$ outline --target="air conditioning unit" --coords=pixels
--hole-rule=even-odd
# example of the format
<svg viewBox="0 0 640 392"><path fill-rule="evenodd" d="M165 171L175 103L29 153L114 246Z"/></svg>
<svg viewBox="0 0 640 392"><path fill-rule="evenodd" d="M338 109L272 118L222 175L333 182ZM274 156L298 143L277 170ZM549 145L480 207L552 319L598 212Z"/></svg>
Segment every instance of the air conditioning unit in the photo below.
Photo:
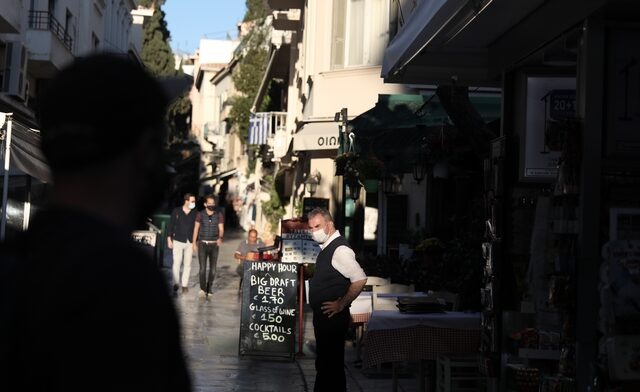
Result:
<svg viewBox="0 0 640 392"><path fill-rule="evenodd" d="M7 41L5 48L5 59L2 86L2 92L11 95L18 97L23 100L25 99L26 83L27 51L25 46L20 41Z"/></svg>

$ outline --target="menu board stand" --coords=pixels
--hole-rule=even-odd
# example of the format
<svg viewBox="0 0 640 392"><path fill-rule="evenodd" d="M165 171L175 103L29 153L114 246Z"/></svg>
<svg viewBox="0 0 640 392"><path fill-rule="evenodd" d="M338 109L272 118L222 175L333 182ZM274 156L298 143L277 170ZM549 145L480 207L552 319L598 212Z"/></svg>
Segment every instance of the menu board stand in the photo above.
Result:
<svg viewBox="0 0 640 392"><path fill-rule="evenodd" d="M300 264L299 267L298 299L298 352L295 354L299 357L305 356L303 351L304 337L304 302L305 304L304 295L305 291L304 264Z"/></svg>
<svg viewBox="0 0 640 392"><path fill-rule="evenodd" d="M299 267L298 304L298 349L297 356L304 356L303 348L304 336L305 273L305 264L314 264L320 249L318 245L313 239L309 230L308 221L305 217L299 217L297 218L282 220L281 225L282 253L282 262L287 263L297 263Z"/></svg>
<svg viewBox="0 0 640 392"><path fill-rule="evenodd" d="M249 356L278 357L293 360L294 354L296 321L297 313L298 265L289 263L262 261L244 261L241 321L239 341L239 353L240 357Z"/></svg>

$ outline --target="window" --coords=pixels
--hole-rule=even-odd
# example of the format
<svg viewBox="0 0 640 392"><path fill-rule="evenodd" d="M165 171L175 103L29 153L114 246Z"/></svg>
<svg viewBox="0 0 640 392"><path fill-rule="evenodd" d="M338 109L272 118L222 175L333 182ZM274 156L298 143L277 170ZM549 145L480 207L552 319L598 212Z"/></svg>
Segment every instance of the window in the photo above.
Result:
<svg viewBox="0 0 640 392"><path fill-rule="evenodd" d="M370 65L378 65L382 63L383 54L389 38L389 0L333 0L331 69L338 69L355 66Z"/></svg>
<svg viewBox="0 0 640 392"><path fill-rule="evenodd" d="M100 45L100 40L95 33L92 33L92 48L95 50L99 49Z"/></svg>

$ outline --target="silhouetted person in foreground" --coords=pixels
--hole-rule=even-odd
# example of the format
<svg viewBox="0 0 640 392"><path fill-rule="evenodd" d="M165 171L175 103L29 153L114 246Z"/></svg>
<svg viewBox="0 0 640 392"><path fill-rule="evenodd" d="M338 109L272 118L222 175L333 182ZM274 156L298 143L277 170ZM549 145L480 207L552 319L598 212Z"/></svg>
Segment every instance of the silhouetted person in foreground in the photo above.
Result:
<svg viewBox="0 0 640 392"><path fill-rule="evenodd" d="M131 234L159 204L165 187L163 153L165 112L169 97L159 84L138 65L124 56L96 55L78 60L57 74L41 98L39 114L43 152L51 167L53 179L53 200L51 206L35 217L28 231L16 241L0 249L2 280L0 304L0 386L8 391L189 391L190 382L181 346L178 320L165 280L156 266L132 241Z"/></svg>

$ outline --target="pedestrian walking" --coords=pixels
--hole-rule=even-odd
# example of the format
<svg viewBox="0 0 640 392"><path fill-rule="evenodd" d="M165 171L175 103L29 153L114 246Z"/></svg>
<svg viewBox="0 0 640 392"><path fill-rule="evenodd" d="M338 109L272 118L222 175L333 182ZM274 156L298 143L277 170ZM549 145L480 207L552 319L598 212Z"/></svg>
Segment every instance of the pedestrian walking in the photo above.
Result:
<svg viewBox="0 0 640 392"><path fill-rule="evenodd" d="M79 58L64 68L48 83L38 101L38 114L41 131L41 146L53 176L51 204L32 219L29 230L0 248L0 267L3 283L0 287L0 379L4 391L190 391L190 382L181 345L181 335L177 315L164 278L157 266L133 241L131 235L159 205L167 184L163 157L165 113L169 100L161 86L135 61L125 55L95 54Z"/></svg>
<svg viewBox="0 0 640 392"><path fill-rule="evenodd" d="M244 260L254 261L258 260L259 253L258 248L266 246L258 237L258 233L256 229L250 229L247 235L247 239L241 242L238 246L234 254L234 258L237 260L238 264L236 271L240 277L239 289L241 289L244 272Z"/></svg>
<svg viewBox="0 0 640 392"><path fill-rule="evenodd" d="M361 292L367 279L346 239L335 228L331 214L324 208L314 208L308 215L308 222L313 238L320 246L321 250L317 257L315 272L310 281L309 298L313 313L313 323L316 342L316 376L314 392L346 392L346 379L344 371L344 344L350 318L349 308L351 303Z"/></svg>
<svg viewBox="0 0 640 392"><path fill-rule="evenodd" d="M173 290L178 291L182 286L182 293L188 293L188 282L191 269L191 265L193 254L192 240L195 225L196 213L195 207L196 199L192 193L185 193L184 198L183 205L173 209L167 231L168 236L167 241L168 247L172 249L173 261L172 269L174 282ZM182 277L180 274L180 270L183 265Z"/></svg>
<svg viewBox="0 0 640 392"><path fill-rule="evenodd" d="M197 213L195 220L195 226L193 232L193 248L198 252L199 268L199 279L200 287L199 296L202 298L206 297L212 293L212 285L215 277L219 248L222 243L224 235L224 216L222 212L216 210L215 198L212 194L205 197L204 210Z"/></svg>

